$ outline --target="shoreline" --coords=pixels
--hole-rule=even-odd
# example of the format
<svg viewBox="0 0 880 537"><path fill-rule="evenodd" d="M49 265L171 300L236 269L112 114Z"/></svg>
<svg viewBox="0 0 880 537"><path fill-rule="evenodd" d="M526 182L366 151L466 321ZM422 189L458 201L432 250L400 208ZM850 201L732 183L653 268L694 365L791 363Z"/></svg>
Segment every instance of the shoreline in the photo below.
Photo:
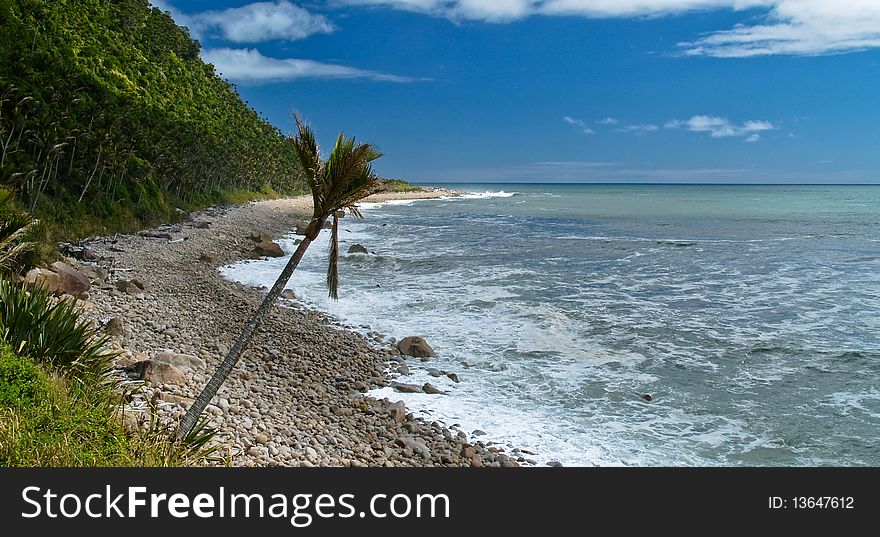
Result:
<svg viewBox="0 0 880 537"><path fill-rule="evenodd" d="M283 307L271 308L238 365L206 411L224 455L237 466L518 466L523 456L470 438L463 432L430 423L392 405L396 400L373 399L365 392L390 385L392 364L406 359L390 348L376 349L375 343L352 331L340 329L331 316L282 300ZM180 375L160 376L143 383L142 388L125 408L124 420L129 427L144 427L149 421L149 400L155 395L159 401L157 413L161 424L174 426L240 332L242 326L263 299L263 292L226 279L218 273L218 267L251 257L254 234L267 233L275 239L290 233L296 223L311 218L311 196L304 196L210 209L190 215L189 221L133 235L91 238L82 242L99 258L94 264L108 271L105 279L94 281L89 301L83 304L86 316L106 327L113 326L112 346L121 352L116 364L119 374L129 370L127 383L141 385L130 377L133 364L147 360L174 364ZM449 197L462 194L448 189L430 188L426 192L384 193L365 199L364 203ZM132 279L145 284L142 290L125 285Z"/></svg>

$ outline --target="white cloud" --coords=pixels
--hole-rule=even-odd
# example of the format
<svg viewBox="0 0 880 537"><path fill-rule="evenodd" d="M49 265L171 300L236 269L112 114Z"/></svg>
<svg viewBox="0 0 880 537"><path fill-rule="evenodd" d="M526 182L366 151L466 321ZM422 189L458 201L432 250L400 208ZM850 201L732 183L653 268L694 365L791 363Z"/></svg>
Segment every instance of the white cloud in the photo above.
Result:
<svg viewBox="0 0 880 537"><path fill-rule="evenodd" d="M594 18L607 18L657 16L682 13L698 10L707 10L723 8L740 10L751 7L773 5L773 0L340 0L348 5L365 5L382 6L409 11L419 12L457 20L478 20L492 22L503 22L520 19L534 15L546 15L563 16L570 15Z"/></svg>
<svg viewBox="0 0 880 537"><path fill-rule="evenodd" d="M840 53L880 47L880 1L876 0L339 0L347 5L372 5L422 13L454 20L473 20L501 23L536 15L571 16L600 19L668 16L697 11L738 11L753 8L762 10L762 16L756 23L754 18L733 28L710 33L696 40L679 44L684 54L723 57L742 57L773 54L814 55Z"/></svg>
<svg viewBox="0 0 880 537"><path fill-rule="evenodd" d="M667 126L673 124L686 127L690 132L709 133L712 138L735 137L747 137L746 141L753 142L757 141L761 138L758 133L765 131L771 130L775 128L771 122L751 120L747 121L741 125L737 125L726 118L716 116L702 115L696 115L686 121L674 120L667 123Z"/></svg>
<svg viewBox="0 0 880 537"><path fill-rule="evenodd" d="M656 131L660 129L657 125L649 124L634 124L632 125L627 125L616 130L623 132L629 132L637 134L644 134Z"/></svg>
<svg viewBox="0 0 880 537"><path fill-rule="evenodd" d="M675 129L680 128L683 124L683 122L679 120L675 119L668 121L664 124L664 128L669 129Z"/></svg>
<svg viewBox="0 0 880 537"><path fill-rule="evenodd" d="M332 23L322 15L314 14L286 0L279 0L275 2L258 2L235 8L231 8L220 11L209 11L193 14L188 17L190 29L199 34L215 31L222 37L235 43L254 43L278 39L283 40L299 40L314 34L325 33L332 33L335 29Z"/></svg>
<svg viewBox="0 0 880 537"><path fill-rule="evenodd" d="M880 47L880 3L876 0L775 0L763 23L738 25L732 29L712 33L693 42L679 44L686 54L722 57L744 57L779 54L798 55L816 55L842 53Z"/></svg>
<svg viewBox="0 0 880 537"><path fill-rule="evenodd" d="M620 122L615 118L611 117L606 117L606 118L596 121L596 124L603 125L616 125Z"/></svg>
<svg viewBox="0 0 880 537"><path fill-rule="evenodd" d="M594 134L595 131L588 127L584 121L579 119L573 118L569 116L563 116L563 121L568 124L575 126L584 134Z"/></svg>
<svg viewBox="0 0 880 537"><path fill-rule="evenodd" d="M201 38L206 35L219 37L237 43L255 43L273 40L301 40L311 35L320 33L329 34L336 30L333 24L323 15L315 14L286 0L278 0L274 2L257 2L234 8L186 14L178 10L168 0L150 0L151 4L171 14L177 24L188 27L194 37Z"/></svg>
<svg viewBox="0 0 880 537"><path fill-rule="evenodd" d="M203 60L214 65L217 70L224 78L243 83L263 83L287 81L304 78L330 78L343 79L362 78L371 80L402 83L413 82L418 79L387 74L339 65L323 63L304 59L279 59L265 56L255 49L211 48L202 50Z"/></svg>

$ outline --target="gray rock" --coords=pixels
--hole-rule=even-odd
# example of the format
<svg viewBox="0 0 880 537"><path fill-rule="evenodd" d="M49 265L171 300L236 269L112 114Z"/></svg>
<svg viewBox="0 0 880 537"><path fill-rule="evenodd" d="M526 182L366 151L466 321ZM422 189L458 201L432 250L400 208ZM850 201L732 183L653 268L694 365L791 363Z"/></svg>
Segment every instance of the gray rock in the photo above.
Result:
<svg viewBox="0 0 880 537"><path fill-rule="evenodd" d="M104 331L113 336L120 336L124 335L125 331L124 324L122 318L117 316L110 319L104 326Z"/></svg>
<svg viewBox="0 0 880 537"><path fill-rule="evenodd" d="M134 364L133 368L138 377L146 381L152 382L154 384L174 384L181 385L185 384L186 379L182 371L176 367L170 364L158 362L151 360L144 360Z"/></svg>
<svg viewBox="0 0 880 537"><path fill-rule="evenodd" d="M422 393L422 387L414 384L408 384L395 382L391 382L391 387L396 391L403 393Z"/></svg>
<svg viewBox="0 0 880 537"><path fill-rule="evenodd" d="M431 459L431 453L427 446L421 441L406 437L402 437L397 439L396 443L405 449L409 449L426 459Z"/></svg>
<svg viewBox="0 0 880 537"><path fill-rule="evenodd" d="M389 404L386 410L395 421L400 422L405 421L407 412L405 406L404 402L402 400Z"/></svg>
<svg viewBox="0 0 880 537"><path fill-rule="evenodd" d="M170 351L157 353L153 361L169 364L180 369L190 369L196 371L204 372L206 369L206 364L204 360L195 356L175 353Z"/></svg>
<svg viewBox="0 0 880 537"><path fill-rule="evenodd" d="M288 300L292 300L296 298L295 294L294 293L291 289L284 289L281 294L281 298Z"/></svg>
<svg viewBox="0 0 880 537"><path fill-rule="evenodd" d="M402 354L415 357L422 358L434 357L436 354L430 346L422 337L416 336L407 336L397 343L396 347Z"/></svg>
<svg viewBox="0 0 880 537"><path fill-rule="evenodd" d="M367 248L360 244L354 244L352 245L351 245L348 251L349 254L360 253L364 254L368 254L369 253L367 249Z"/></svg>
<svg viewBox="0 0 880 537"><path fill-rule="evenodd" d="M429 383L425 383L422 387L422 391L427 394L440 394L444 393L443 391Z"/></svg>
<svg viewBox="0 0 880 537"><path fill-rule="evenodd" d="M76 297L81 297L89 291L91 284L89 278L84 274L78 270L60 261L51 264L52 270L58 275L59 281L59 291Z"/></svg>
<svg viewBox="0 0 880 537"><path fill-rule="evenodd" d="M549 461L545 464L548 466L553 467L563 467L562 463L561 463L558 461Z"/></svg>
<svg viewBox="0 0 880 537"><path fill-rule="evenodd" d="M457 383L461 382L460 381L460 379L456 373L447 373L447 375L446 376L454 382Z"/></svg>
<svg viewBox="0 0 880 537"><path fill-rule="evenodd" d="M54 294L59 292L61 288L60 278L58 274L50 270L42 268L36 268L29 270L24 279L24 282L45 290L50 293Z"/></svg>
<svg viewBox="0 0 880 537"><path fill-rule="evenodd" d="M274 242L260 242L254 246L254 254L258 256L275 257L283 257L284 253L280 246Z"/></svg>

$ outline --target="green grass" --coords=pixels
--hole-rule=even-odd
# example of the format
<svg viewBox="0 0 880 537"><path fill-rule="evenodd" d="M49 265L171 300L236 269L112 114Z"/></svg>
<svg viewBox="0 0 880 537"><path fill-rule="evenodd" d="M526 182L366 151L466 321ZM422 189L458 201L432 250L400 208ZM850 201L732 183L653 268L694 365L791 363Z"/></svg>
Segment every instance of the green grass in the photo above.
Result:
<svg viewBox="0 0 880 537"><path fill-rule="evenodd" d="M151 405L151 421L146 430L126 430L118 414L126 396L111 376L113 353L106 350L104 338L81 317L71 301L55 302L42 291L0 280L0 400L0 466L184 466L200 464L212 459L214 451L208 444L214 435L203 426L182 442L175 442L172 431L164 430L155 419L155 400Z"/></svg>
<svg viewBox="0 0 880 537"><path fill-rule="evenodd" d="M410 183L399 179L387 179L382 181L385 186L385 192L414 192L421 191L422 187Z"/></svg>

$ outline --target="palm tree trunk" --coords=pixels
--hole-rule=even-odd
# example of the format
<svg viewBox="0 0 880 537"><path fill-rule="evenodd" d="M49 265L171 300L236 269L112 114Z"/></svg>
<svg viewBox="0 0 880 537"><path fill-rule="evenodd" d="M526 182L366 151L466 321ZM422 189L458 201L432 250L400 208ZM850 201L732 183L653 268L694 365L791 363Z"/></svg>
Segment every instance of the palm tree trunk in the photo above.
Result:
<svg viewBox="0 0 880 537"><path fill-rule="evenodd" d="M321 218L312 221L303 239L259 307L248 322L238 339L201 392L187 411L178 428L176 436L179 441L186 438L195 427L200 416L226 380L239 360L243 351L251 339L259 323L276 301L311 243L320 232L325 218Z"/></svg>

